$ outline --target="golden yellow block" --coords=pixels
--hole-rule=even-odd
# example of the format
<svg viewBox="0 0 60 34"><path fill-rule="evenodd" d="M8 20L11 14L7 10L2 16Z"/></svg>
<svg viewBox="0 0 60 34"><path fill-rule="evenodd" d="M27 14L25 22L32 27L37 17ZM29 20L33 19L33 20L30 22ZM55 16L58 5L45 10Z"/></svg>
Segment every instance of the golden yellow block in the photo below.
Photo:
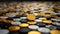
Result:
<svg viewBox="0 0 60 34"><path fill-rule="evenodd" d="M34 14L28 14L27 16L28 20L35 20L36 18Z"/></svg>
<svg viewBox="0 0 60 34"><path fill-rule="evenodd" d="M42 34L40 32L36 31L32 31L28 32L28 34Z"/></svg>
<svg viewBox="0 0 60 34"><path fill-rule="evenodd" d="M26 23L23 23L18 26L23 27L28 27L30 25Z"/></svg>
<svg viewBox="0 0 60 34"><path fill-rule="evenodd" d="M11 31L16 31L20 29L20 27L18 26L10 26L9 29Z"/></svg>
<svg viewBox="0 0 60 34"><path fill-rule="evenodd" d="M31 24L33 25L37 23L38 22L30 21L26 23Z"/></svg>
<svg viewBox="0 0 60 34"><path fill-rule="evenodd" d="M58 30L51 30L50 33L53 34L60 34L60 31Z"/></svg>

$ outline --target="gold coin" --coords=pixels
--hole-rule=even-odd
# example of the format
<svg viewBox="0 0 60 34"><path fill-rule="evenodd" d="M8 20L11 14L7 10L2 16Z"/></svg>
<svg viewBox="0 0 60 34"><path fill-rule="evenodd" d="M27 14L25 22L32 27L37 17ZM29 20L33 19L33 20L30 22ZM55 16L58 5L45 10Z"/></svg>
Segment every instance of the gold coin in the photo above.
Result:
<svg viewBox="0 0 60 34"><path fill-rule="evenodd" d="M23 23L18 26L23 27L28 27L30 25L26 23Z"/></svg>
<svg viewBox="0 0 60 34"><path fill-rule="evenodd" d="M19 11L24 12L28 11L28 9L26 8L24 8Z"/></svg>
<svg viewBox="0 0 60 34"><path fill-rule="evenodd" d="M52 15L47 14L43 15L46 17L50 16Z"/></svg>
<svg viewBox="0 0 60 34"><path fill-rule="evenodd" d="M0 22L4 22L5 19L0 19Z"/></svg>
<svg viewBox="0 0 60 34"><path fill-rule="evenodd" d="M53 22L50 20L47 20L43 21L44 23L51 24Z"/></svg>
<svg viewBox="0 0 60 34"><path fill-rule="evenodd" d="M28 34L42 34L40 32L36 31L32 31L28 32Z"/></svg>
<svg viewBox="0 0 60 34"><path fill-rule="evenodd" d="M16 16L21 16L21 14L16 14Z"/></svg>
<svg viewBox="0 0 60 34"><path fill-rule="evenodd" d="M54 9L51 7L46 10L51 11Z"/></svg>
<svg viewBox="0 0 60 34"><path fill-rule="evenodd" d="M45 18L38 18L43 21L48 20Z"/></svg>
<svg viewBox="0 0 60 34"><path fill-rule="evenodd" d="M18 26L10 26L9 29L11 31L16 31L20 29L20 27Z"/></svg>
<svg viewBox="0 0 60 34"><path fill-rule="evenodd" d="M51 30L50 33L53 34L60 34L60 31L58 30Z"/></svg>
<svg viewBox="0 0 60 34"><path fill-rule="evenodd" d="M44 13L46 12L40 11L39 14L41 16L46 16L44 17L48 16L52 16L51 15Z"/></svg>
<svg viewBox="0 0 60 34"><path fill-rule="evenodd" d="M45 16L45 12L40 11L39 14L41 16Z"/></svg>
<svg viewBox="0 0 60 34"><path fill-rule="evenodd" d="M36 18L34 14L28 14L27 16L28 20L35 20Z"/></svg>
<svg viewBox="0 0 60 34"><path fill-rule="evenodd" d="M54 17L55 19L60 20L60 17L56 16L58 17Z"/></svg>
<svg viewBox="0 0 60 34"><path fill-rule="evenodd" d="M37 23L38 22L30 21L26 23L31 24L32 24L32 25Z"/></svg>
<svg viewBox="0 0 60 34"><path fill-rule="evenodd" d="M56 14L50 14L52 18L53 17L57 17Z"/></svg>
<svg viewBox="0 0 60 34"><path fill-rule="evenodd" d="M3 20L3 22L10 24L10 23L14 21L12 20Z"/></svg>
<svg viewBox="0 0 60 34"><path fill-rule="evenodd" d="M10 13L14 13L15 11L15 9L13 8L9 10Z"/></svg>

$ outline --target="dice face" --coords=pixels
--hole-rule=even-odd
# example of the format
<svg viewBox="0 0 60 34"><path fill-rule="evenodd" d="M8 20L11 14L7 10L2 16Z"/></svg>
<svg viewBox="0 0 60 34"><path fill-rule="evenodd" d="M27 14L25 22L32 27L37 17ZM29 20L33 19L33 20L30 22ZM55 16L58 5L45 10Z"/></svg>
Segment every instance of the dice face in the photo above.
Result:
<svg viewBox="0 0 60 34"><path fill-rule="evenodd" d="M22 2L19 2L21 1L17 2L13 1L15 2L0 2L0 34L60 34L60 2L54 2L46 1L48 2L44 1L46 2L41 1L37 2L38 1L31 1L33 2L28 1L24 2L26 1Z"/></svg>

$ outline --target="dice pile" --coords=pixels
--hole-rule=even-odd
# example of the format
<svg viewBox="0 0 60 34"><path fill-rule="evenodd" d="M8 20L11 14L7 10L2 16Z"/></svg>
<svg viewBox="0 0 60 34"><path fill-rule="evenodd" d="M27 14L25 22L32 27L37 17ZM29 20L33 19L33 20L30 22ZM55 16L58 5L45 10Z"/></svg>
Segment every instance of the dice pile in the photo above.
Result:
<svg viewBox="0 0 60 34"><path fill-rule="evenodd" d="M38 1L40 2L0 2L0 34L60 34L60 2L42 2Z"/></svg>

